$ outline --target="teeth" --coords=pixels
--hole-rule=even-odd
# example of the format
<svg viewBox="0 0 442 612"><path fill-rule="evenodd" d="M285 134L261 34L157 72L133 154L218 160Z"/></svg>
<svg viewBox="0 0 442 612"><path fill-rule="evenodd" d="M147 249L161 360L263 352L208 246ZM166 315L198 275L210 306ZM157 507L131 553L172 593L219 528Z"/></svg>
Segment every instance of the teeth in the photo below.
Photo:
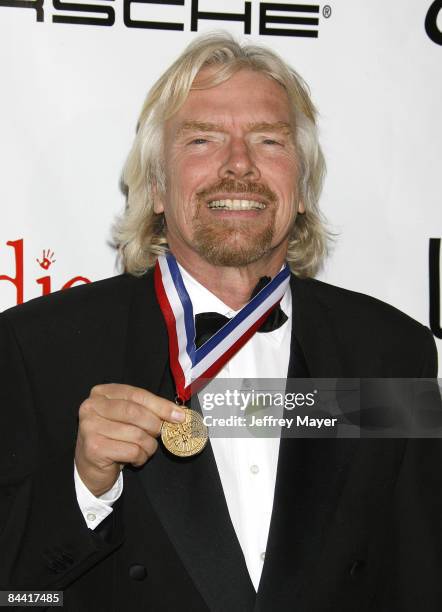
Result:
<svg viewBox="0 0 442 612"><path fill-rule="evenodd" d="M225 200L218 200L212 201L208 203L208 207L211 209L239 210L260 210L265 208L266 206L264 203L253 200L231 199L227 199Z"/></svg>

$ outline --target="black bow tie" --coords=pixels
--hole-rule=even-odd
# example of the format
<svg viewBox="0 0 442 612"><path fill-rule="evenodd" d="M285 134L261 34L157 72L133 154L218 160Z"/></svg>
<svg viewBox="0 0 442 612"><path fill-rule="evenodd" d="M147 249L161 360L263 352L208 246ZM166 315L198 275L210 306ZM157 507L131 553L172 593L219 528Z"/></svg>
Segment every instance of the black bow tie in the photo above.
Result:
<svg viewBox="0 0 442 612"><path fill-rule="evenodd" d="M195 343L196 347L198 348L227 323L230 319L224 315L214 312L205 312L195 315L195 330L196 334ZM271 312L257 331L261 333L266 333L276 330L284 324L288 317L282 310L279 303ZM251 294L251 299L271 281L270 277L265 276L261 278Z"/></svg>

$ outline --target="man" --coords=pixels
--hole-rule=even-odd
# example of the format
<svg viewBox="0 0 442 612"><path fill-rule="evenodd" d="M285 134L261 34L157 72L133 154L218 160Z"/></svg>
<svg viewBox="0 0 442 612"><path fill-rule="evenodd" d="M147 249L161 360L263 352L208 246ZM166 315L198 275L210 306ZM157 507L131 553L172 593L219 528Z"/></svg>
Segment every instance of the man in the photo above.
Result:
<svg viewBox="0 0 442 612"><path fill-rule="evenodd" d="M442 602L440 575L442 569L440 444L436 441L373 440L212 439L202 452L183 459L168 451L157 439L163 429L183 421L184 409L172 401L176 395L187 400L186 371L172 349L193 319L178 329L179 311L171 313L175 293L198 315L207 310L231 317L256 304L285 275L285 260L293 269L289 287L255 324L262 331L244 330L251 337L213 373L220 377L435 377L437 369L434 343L430 331L396 310L373 299L311 280L326 250L326 236L317 207L324 165L315 129L315 111L302 80L278 57L262 48L236 44L228 35L212 35L196 40L151 89L141 115L136 140L125 170L129 206L116 231L127 274L34 301L1 315L1 430L0 583L5 588L62 589L67 610L303 611L308 612L371 610L386 612L439 609ZM189 355L197 354L191 336ZM155 281L151 267L159 260Z"/></svg>

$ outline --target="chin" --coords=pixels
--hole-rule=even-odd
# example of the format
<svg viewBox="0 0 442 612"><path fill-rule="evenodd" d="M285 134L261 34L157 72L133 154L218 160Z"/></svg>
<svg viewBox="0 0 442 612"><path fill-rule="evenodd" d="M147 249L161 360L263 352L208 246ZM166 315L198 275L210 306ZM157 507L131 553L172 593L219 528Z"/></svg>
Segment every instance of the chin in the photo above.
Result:
<svg viewBox="0 0 442 612"><path fill-rule="evenodd" d="M261 241L252 243L249 241L242 245L234 244L229 244L229 241L212 243L206 243L198 245L198 252L206 261L215 266L236 267L242 267L254 263L266 255L270 250L270 243Z"/></svg>
<svg viewBox="0 0 442 612"><path fill-rule="evenodd" d="M206 225L200 225L196 226L193 236L192 244L202 258L211 264L217 266L240 267L253 263L261 258L271 250L273 239L273 226L270 225L260 231L250 232L250 224L244 224L240 227L231 225L220 227L214 224Z"/></svg>

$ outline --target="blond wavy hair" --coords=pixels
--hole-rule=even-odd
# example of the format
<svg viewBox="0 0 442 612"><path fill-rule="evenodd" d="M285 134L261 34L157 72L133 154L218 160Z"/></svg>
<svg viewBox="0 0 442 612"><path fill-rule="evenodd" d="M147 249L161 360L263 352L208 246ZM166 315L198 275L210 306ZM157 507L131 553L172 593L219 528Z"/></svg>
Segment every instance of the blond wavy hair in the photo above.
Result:
<svg viewBox="0 0 442 612"><path fill-rule="evenodd" d="M265 47L249 44L239 44L229 33L212 33L195 39L152 87L147 96L139 119L136 137L124 168L123 181L127 188L127 205L124 213L115 223L113 236L127 273L138 276L144 274L155 262L158 256L167 251L164 216L154 212L154 190L165 191L165 173L163 165L163 131L165 122L181 108L191 90L196 88L195 78L203 68L211 67L210 76L202 83L198 83L198 89L212 87L224 82L240 69L254 70L274 79L286 89L292 111L295 128L295 141L300 167L298 193L305 206L305 213L297 215L289 240L287 260L293 272L299 277L311 277L316 274L327 252L328 241L330 237L319 209L318 202L325 172L325 163L317 135L316 110L310 98L308 86L300 76L276 54Z"/></svg>

